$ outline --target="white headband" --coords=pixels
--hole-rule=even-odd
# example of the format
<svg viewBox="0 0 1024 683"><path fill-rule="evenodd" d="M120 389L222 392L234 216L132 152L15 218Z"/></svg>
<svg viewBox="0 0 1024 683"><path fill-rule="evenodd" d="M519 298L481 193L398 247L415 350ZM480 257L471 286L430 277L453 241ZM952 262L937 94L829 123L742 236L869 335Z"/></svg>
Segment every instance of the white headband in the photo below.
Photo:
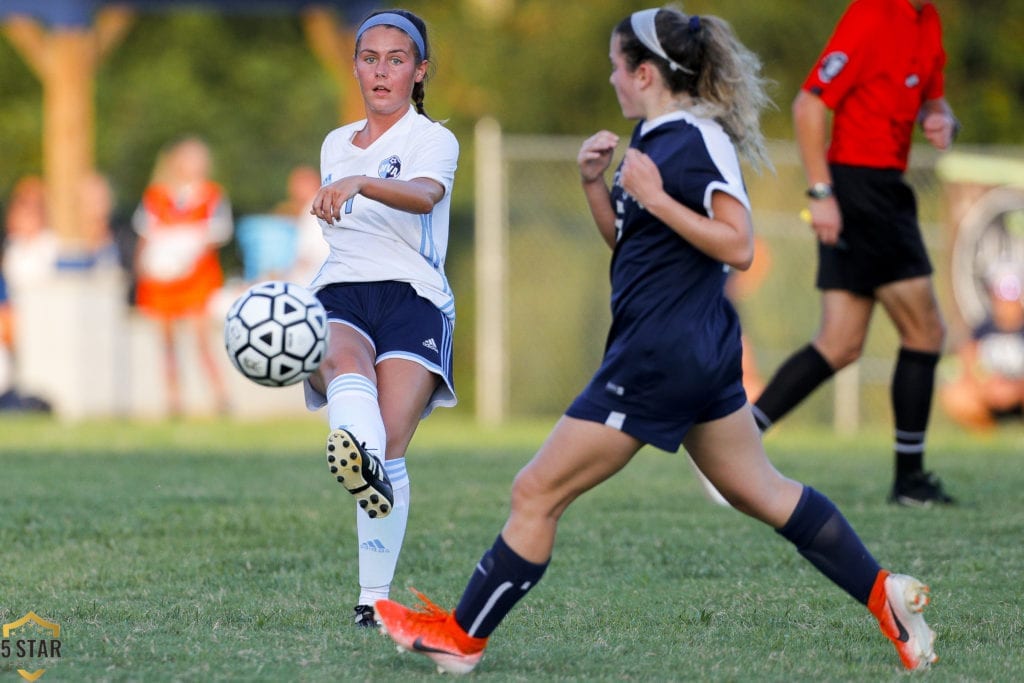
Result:
<svg viewBox="0 0 1024 683"><path fill-rule="evenodd" d="M661 45L657 35L655 20L659 9L654 8L633 13L630 18L631 27L642 44L655 54L667 61L673 71L677 70L688 71L668 56Z"/></svg>

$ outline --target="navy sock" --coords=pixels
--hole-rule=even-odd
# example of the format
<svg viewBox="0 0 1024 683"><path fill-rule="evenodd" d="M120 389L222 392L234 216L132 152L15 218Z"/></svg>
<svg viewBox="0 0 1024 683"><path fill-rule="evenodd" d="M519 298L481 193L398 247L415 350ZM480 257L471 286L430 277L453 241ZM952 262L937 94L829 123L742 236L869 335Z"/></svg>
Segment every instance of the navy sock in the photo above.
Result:
<svg viewBox="0 0 1024 683"><path fill-rule="evenodd" d="M835 371L813 345L809 344L793 354L776 372L753 407L754 415L760 430L764 432L775 422L784 416L825 381L833 375Z"/></svg>
<svg viewBox="0 0 1024 683"><path fill-rule="evenodd" d="M827 577L861 603L866 605L880 567L842 514L829 499L809 486L805 486L801 498L792 515L785 525L776 531L795 545L799 553Z"/></svg>
<svg viewBox="0 0 1024 683"><path fill-rule="evenodd" d="M491 548L481 558L454 612L456 621L471 637L487 638L514 606L542 577L549 563L535 564L524 559L512 550L499 534Z"/></svg>
<svg viewBox="0 0 1024 683"><path fill-rule="evenodd" d="M895 475L897 479L923 470L925 440L934 388L935 369L940 357L938 353L916 351L900 348L891 386L891 398L895 427Z"/></svg>

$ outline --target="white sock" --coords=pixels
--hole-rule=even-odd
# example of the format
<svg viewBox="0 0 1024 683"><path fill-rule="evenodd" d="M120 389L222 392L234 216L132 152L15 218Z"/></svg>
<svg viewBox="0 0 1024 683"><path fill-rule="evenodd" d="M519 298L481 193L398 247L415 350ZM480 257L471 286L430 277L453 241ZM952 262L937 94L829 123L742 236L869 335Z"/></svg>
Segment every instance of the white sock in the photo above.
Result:
<svg viewBox="0 0 1024 683"><path fill-rule="evenodd" d="M383 519L373 520L357 505L357 534L359 546L359 574L362 593L358 604L372 606L378 597L387 597L389 586L405 529L408 512L408 477L404 473L404 458L401 463L404 486L401 496L397 486L393 483L395 503L391 513ZM331 381L326 389L328 422L331 429L343 428L349 431L364 447L367 452L375 456L384 464L390 479L391 475L390 465L385 462L386 432L380 412L377 388L370 379L358 374L342 374ZM400 531L397 541L392 538L393 533L380 526L395 518ZM381 590L384 595L376 596ZM386 570L390 563L390 573ZM387 562L381 561L382 556Z"/></svg>
<svg viewBox="0 0 1024 683"><path fill-rule="evenodd" d="M401 550L408 520L410 496L410 486L404 457L386 461L384 465L392 485L395 506L387 517L371 519L358 505L356 511L359 548L359 561L360 605L374 605L377 599L387 599Z"/></svg>
<svg viewBox="0 0 1024 683"><path fill-rule="evenodd" d="M362 444L367 452L375 456L382 462L385 458L386 434L379 406L377 388L371 380L361 375L352 373L340 375L332 380L327 387L326 395L328 400L327 413L330 429L345 428Z"/></svg>

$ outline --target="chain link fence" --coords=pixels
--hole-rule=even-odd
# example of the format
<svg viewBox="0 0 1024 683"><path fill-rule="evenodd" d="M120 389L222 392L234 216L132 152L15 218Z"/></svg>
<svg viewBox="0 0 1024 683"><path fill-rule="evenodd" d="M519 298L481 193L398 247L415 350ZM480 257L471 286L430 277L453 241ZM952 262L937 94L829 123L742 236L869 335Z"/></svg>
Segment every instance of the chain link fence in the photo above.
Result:
<svg viewBox="0 0 1024 683"><path fill-rule="evenodd" d="M580 189L575 157L584 136L503 136L494 122L483 122L477 135L477 264L476 397L479 417L494 422L510 416L559 415L588 380L600 362L610 318L608 272L611 253L597 233ZM760 374L767 380L788 355L814 337L819 321L818 293L814 286L816 247L809 227L802 221L805 181L793 142L775 142L769 147L775 171L746 172L757 239L755 267L733 296ZM877 308L861 360L827 383L786 420L811 424L831 424L844 431L890 425L889 386L899 339L883 310ZM950 279L951 250L955 231L950 227L943 183L936 172L937 153L928 146L914 147L906 178L917 193L921 225L935 269L935 283L941 306L950 324L950 345L958 344L965 332L959 320ZM490 241L501 255L481 253L486 231L499 236ZM496 289L483 286L481 267L502 281ZM480 202L493 206L489 219L481 220ZM480 311L488 311L495 318L484 325Z"/></svg>

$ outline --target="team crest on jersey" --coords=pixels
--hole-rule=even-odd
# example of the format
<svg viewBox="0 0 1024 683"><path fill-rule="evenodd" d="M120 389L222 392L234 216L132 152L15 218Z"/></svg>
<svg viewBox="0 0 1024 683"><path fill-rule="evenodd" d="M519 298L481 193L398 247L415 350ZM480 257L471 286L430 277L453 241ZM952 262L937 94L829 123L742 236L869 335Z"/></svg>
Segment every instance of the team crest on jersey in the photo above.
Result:
<svg viewBox="0 0 1024 683"><path fill-rule="evenodd" d="M380 177L385 179L398 177L401 171L401 160L397 155L393 155L381 161L378 169L378 173Z"/></svg>
<svg viewBox="0 0 1024 683"><path fill-rule="evenodd" d="M916 74L909 74L905 80L905 84L907 88L913 88L917 86L920 82L920 77Z"/></svg>
<svg viewBox="0 0 1024 683"><path fill-rule="evenodd" d="M823 83L828 83L838 76L849 61L848 55L843 52L831 52L822 59L818 72L818 78Z"/></svg>

